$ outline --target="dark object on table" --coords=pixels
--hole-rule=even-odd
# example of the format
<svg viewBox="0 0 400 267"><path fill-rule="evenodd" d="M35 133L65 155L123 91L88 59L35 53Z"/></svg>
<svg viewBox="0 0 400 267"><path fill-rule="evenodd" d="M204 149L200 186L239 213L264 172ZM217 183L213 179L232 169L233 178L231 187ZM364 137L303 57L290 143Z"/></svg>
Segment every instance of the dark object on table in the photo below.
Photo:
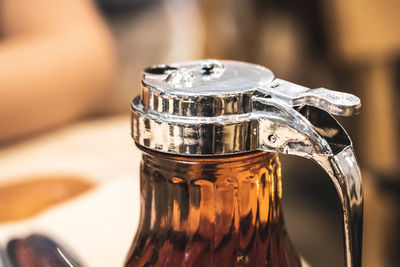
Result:
<svg viewBox="0 0 400 267"><path fill-rule="evenodd" d="M51 267L82 267L83 265L76 260L73 256L57 243L51 239L43 235L33 234L24 239L13 239L7 243L6 250L2 254L4 265L4 267L44 267L42 266Z"/></svg>

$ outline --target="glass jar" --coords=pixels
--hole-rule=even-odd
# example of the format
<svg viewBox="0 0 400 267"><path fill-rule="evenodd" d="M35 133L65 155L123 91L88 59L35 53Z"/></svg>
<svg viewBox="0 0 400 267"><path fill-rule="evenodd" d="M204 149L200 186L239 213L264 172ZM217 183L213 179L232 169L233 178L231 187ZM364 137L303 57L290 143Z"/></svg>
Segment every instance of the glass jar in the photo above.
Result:
<svg viewBox="0 0 400 267"><path fill-rule="evenodd" d="M278 153L300 156L313 160L323 168L333 181L342 205L345 249L345 263L347 267L361 267L361 259L363 199L360 172L355 158L351 140L343 128L332 115L349 116L359 111L361 104L356 96L323 88L311 89L275 78L271 71L261 66L235 61L203 60L148 67L143 73L141 95L134 99L132 105L132 137L143 152L141 167L141 215L139 228L125 266L179 266L192 267L275 266L301 266L298 254L294 250L285 231L281 210L282 186Z"/></svg>

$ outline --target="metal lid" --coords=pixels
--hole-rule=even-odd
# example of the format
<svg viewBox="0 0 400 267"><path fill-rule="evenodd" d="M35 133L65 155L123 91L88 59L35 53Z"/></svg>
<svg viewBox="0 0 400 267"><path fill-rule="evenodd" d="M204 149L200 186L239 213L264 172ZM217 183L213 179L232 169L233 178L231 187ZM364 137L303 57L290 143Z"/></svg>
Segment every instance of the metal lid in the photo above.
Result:
<svg viewBox="0 0 400 267"><path fill-rule="evenodd" d="M153 87L156 91L167 93L171 95L182 97L205 96L213 96L241 94L246 91L253 90L258 87L260 82L267 84L273 81L274 75L270 70L262 66L253 64L235 61L202 60L204 61L195 61L178 63L174 64L149 67L144 70L143 82L146 86Z"/></svg>
<svg viewBox="0 0 400 267"><path fill-rule="evenodd" d="M354 96L321 88L313 90L278 79L274 79L273 73L267 68L257 65L234 61L201 60L167 65L159 65L146 68L143 73L142 88L141 96L136 97L132 104L132 135L136 143L151 149L170 153L186 155L217 155L239 153L260 149L259 122L257 113L259 106L255 98L271 99L280 101L290 108L307 104L322 108L334 114L343 115L350 115L359 109L359 99Z"/></svg>
<svg viewBox="0 0 400 267"><path fill-rule="evenodd" d="M164 65L154 66L145 69L143 74L142 99L143 108L149 112L153 111L168 114L182 116L192 116L211 117L224 115L243 114L251 111L251 104L250 97L261 82L265 84L271 83L274 77L271 71L261 66L247 63L230 61L204 60Z"/></svg>

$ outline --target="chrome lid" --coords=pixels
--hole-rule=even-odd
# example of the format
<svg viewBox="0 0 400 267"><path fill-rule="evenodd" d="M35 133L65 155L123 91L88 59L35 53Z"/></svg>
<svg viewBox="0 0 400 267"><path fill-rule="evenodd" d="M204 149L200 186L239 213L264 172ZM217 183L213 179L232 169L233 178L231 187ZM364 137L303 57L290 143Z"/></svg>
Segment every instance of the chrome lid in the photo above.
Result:
<svg viewBox="0 0 400 267"><path fill-rule="evenodd" d="M253 90L257 88L261 82L268 85L274 78L273 73L265 67L253 64L235 61L201 60L203 61L197 61L177 63L169 65L154 66L144 69L143 82L146 86L152 87L158 91L181 97L200 96L212 96L219 97L226 94L232 95L240 94L246 91Z"/></svg>
<svg viewBox="0 0 400 267"><path fill-rule="evenodd" d="M177 115L187 117L189 116L212 117L224 115L243 114L250 112L252 108L250 99L253 93L261 83L267 84L271 83L274 77L271 71L261 66L247 63L230 61L204 60L202 61L196 61L179 63L168 65L162 65L146 68L143 73L142 88L142 101L143 109L149 112L159 112L163 114Z"/></svg>
<svg viewBox="0 0 400 267"><path fill-rule="evenodd" d="M136 97L132 104L132 136L137 144L158 151L184 155L219 155L245 152L260 149L263 142L260 137L261 131L265 134L265 127L260 127L260 111L265 111L265 105L260 104L259 100L273 103L277 101L289 109L300 106L309 105L324 109L333 114L346 116L357 112L360 107L360 100L353 95L337 92L322 88L316 89L311 89L278 79L274 79L273 73L267 68L257 65L234 61L200 60L166 65L159 65L146 68L143 73L141 96ZM283 143L285 139L281 138L282 132L276 129L269 134L274 143ZM272 116L285 116L279 112Z"/></svg>

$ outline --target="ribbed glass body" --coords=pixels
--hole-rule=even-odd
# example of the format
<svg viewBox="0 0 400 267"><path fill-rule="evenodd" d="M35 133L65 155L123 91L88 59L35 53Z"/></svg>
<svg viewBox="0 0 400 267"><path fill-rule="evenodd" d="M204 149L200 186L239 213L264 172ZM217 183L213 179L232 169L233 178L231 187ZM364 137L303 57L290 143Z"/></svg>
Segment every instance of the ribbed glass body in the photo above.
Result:
<svg viewBox="0 0 400 267"><path fill-rule="evenodd" d="M141 214L139 226L125 266L202 267L264 266L289 267L301 266L299 256L293 248L285 230L280 205L280 199L282 195L282 188L279 159L275 153L258 152L222 157L182 157L144 150L141 165Z"/></svg>

